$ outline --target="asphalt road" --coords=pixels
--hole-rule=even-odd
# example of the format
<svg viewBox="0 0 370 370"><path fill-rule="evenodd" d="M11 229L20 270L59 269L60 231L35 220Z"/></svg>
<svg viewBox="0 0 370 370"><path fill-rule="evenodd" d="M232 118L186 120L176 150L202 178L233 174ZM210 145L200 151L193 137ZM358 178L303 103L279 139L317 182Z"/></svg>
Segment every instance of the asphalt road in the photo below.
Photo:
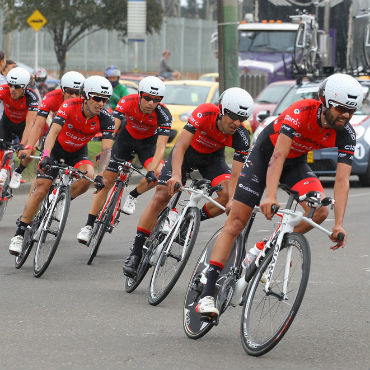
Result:
<svg viewBox="0 0 370 370"><path fill-rule="evenodd" d="M182 328L182 307L185 291L191 272L203 246L213 233L225 220L224 216L203 223L190 261L178 283L166 300L156 308L147 304L147 291L151 271L138 289L130 295L125 292L121 265L128 252L134 236L139 215L149 198L150 194L141 197L134 216L124 216L114 233L105 237L100 254L92 266L86 266L87 248L77 243L76 234L85 222L91 198L91 191L72 202L69 218L61 243L52 263L42 278L37 279L32 276L32 254L21 270L14 269L14 258L8 254L8 244L15 231L15 221L22 210L26 196L18 193L10 202L5 218L0 223L1 238L0 259L0 306L1 324L0 347L0 370L119 369L262 369L266 370L329 369L370 369L370 310L369 306L370 270L369 248L370 232L370 188L353 187L350 192L345 225L350 235L347 247L334 252L328 248L331 244L327 236L318 231L308 233L312 256L310 279L300 311L286 335L274 350L260 358L248 357L243 350L239 336L241 307L229 309L222 317L219 325L198 341L187 339ZM256 234L266 233L265 220L256 225ZM333 214L323 225L330 228ZM332 183L328 182L328 195L332 194Z"/></svg>

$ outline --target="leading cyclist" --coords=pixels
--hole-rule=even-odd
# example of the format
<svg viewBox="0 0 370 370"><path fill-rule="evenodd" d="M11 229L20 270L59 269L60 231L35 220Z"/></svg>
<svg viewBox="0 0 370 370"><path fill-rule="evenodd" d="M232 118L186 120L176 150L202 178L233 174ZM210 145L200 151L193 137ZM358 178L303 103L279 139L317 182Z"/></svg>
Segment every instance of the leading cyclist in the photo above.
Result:
<svg viewBox="0 0 370 370"><path fill-rule="evenodd" d="M356 135L349 122L355 111L361 107L363 98L363 90L358 81L348 75L338 73L330 76L322 82L319 88L319 101L314 99L305 99L294 103L261 132L244 166L236 188L231 210L221 233L217 239L210 258L207 281L196 309L199 313L208 316L218 316L220 311L215 306L216 282L220 273L228 259L233 243L248 222L255 205L259 204L266 187L265 197L260 206L267 219L272 219L271 205L279 205L277 201L277 192L279 181L287 185L302 195L310 191L317 191L324 197L325 193L321 183L307 164L306 153L314 149L338 147L338 159L334 189L335 207L335 224L330 239L337 243L332 249L345 246L347 235L343 227L343 223L349 188L349 181L356 142ZM313 219L316 223L322 223L328 215L327 206L316 209ZM312 228L309 224L302 222L294 228L294 232L305 233ZM345 233L345 238L342 242L337 239L338 233ZM302 204L306 215L310 212L307 204Z"/></svg>
<svg viewBox="0 0 370 370"><path fill-rule="evenodd" d="M142 255L143 246L155 224L159 214L164 208L174 193L176 184L184 184L186 171L197 168L203 177L212 181L212 186L220 184L223 188L218 193L216 201L225 206L228 212L230 202L233 196L236 182L239 176L249 148L249 132L242 124L251 114L253 107L253 100L249 93L240 88L231 88L224 91L220 98L219 106L209 103L202 104L194 110L180 135L161 172L154 196L142 213L131 253L123 265L123 273L130 277L134 277ZM209 201L201 210L201 221L217 216L223 212ZM235 149L232 170L226 165L224 150L226 145Z"/></svg>
<svg viewBox="0 0 370 370"><path fill-rule="evenodd" d="M87 173L87 177L94 178L94 167L87 154L87 144L98 132L102 132L102 149L112 148L114 128L113 117L103 109L112 93L112 87L108 80L100 76L91 76L85 80L83 89L85 97L70 99L62 104L52 122L50 130L45 141L43 157L39 164L39 168L35 188L31 193L27 201L15 234L11 241L9 248L10 254L18 255L21 251L25 231L35 215L40 204L47 194L58 171L48 167L63 158L65 163ZM84 178L74 182L71 188L71 200L88 190L91 183Z"/></svg>

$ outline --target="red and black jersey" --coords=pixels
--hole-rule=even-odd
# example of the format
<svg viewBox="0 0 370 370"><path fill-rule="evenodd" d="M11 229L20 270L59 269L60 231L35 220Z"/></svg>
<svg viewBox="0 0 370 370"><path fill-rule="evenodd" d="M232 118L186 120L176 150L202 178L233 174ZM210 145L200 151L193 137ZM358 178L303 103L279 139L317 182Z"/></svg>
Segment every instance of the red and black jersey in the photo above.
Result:
<svg viewBox="0 0 370 370"><path fill-rule="evenodd" d="M68 152L74 152L85 146L98 132L102 132L102 139L113 139L114 127L113 116L103 109L100 114L95 116L90 119L86 119L83 110L84 99L80 98L73 98L67 100L61 105L52 122L62 126L62 130L58 135L57 140L64 150Z"/></svg>
<svg viewBox="0 0 370 370"><path fill-rule="evenodd" d="M337 130L329 128L322 128L321 123L322 102L312 99L304 99L293 104L281 114L261 132L256 144L261 146L268 145L268 142L272 143L273 147L277 144L278 135L282 133L292 138L292 145L287 158L296 158L301 156L312 150L317 149L336 147L338 148L338 162L346 163L351 165L356 144L356 136L354 130L350 124L346 124L343 130Z"/></svg>
<svg viewBox="0 0 370 370"><path fill-rule="evenodd" d="M234 160L244 162L248 153L250 143L249 132L244 126L240 126L233 135L228 135L220 131L217 127L217 121L220 114L220 110L216 105L209 103L204 103L197 107L193 112L184 128L185 129L195 135L194 136L190 144L194 150L200 153L212 153L218 150L224 149L225 146L235 148Z"/></svg>
<svg viewBox="0 0 370 370"><path fill-rule="evenodd" d="M52 91L51 91L44 96L39 107L37 115L40 116L47 118L51 110L55 113L56 113L63 102L63 93L62 89L56 89Z"/></svg>
<svg viewBox="0 0 370 370"><path fill-rule="evenodd" d="M163 104L159 103L152 114L145 114L139 109L140 102L140 98L138 94L131 94L120 99L113 113L113 117L121 120L122 122L126 117L126 122L125 127L132 137L136 139L143 139L151 137L155 134L169 136L172 123L172 117L167 107Z"/></svg>
<svg viewBox="0 0 370 370"><path fill-rule="evenodd" d="M28 111L37 111L38 106L39 102L36 93L31 89L26 87L24 95L21 98L16 100L11 97L10 90L8 84L0 85L0 100L2 100L4 105L4 113L9 119L12 123L18 124L24 122Z"/></svg>

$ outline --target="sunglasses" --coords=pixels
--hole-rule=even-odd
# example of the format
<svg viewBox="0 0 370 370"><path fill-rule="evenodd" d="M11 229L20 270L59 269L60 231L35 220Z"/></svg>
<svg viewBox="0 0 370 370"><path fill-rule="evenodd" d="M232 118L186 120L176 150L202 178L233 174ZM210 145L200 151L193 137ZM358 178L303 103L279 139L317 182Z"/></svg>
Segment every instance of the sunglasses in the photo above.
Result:
<svg viewBox="0 0 370 370"><path fill-rule="evenodd" d="M350 108L340 105L336 103L331 103L335 110L341 114L349 113L351 115L355 113L356 109L357 108Z"/></svg>
<svg viewBox="0 0 370 370"><path fill-rule="evenodd" d="M96 102L101 102L105 103L108 102L109 98L107 97L98 96L94 95L90 95L91 99L95 101Z"/></svg>
<svg viewBox="0 0 370 370"><path fill-rule="evenodd" d="M15 89L23 89L24 87L23 85L19 85L10 83L8 83L9 88L13 88L12 87Z"/></svg>
<svg viewBox="0 0 370 370"><path fill-rule="evenodd" d="M147 102L153 101L153 103L157 103L162 102L160 101L164 98L162 97L154 97L150 95L144 94L142 94L142 98L146 101L149 101Z"/></svg>
<svg viewBox="0 0 370 370"><path fill-rule="evenodd" d="M63 90L65 91L64 92L67 94L72 95L78 95L79 97L80 93L80 90L77 89L67 88Z"/></svg>
<svg viewBox="0 0 370 370"><path fill-rule="evenodd" d="M240 120L238 121L243 122L249 117L245 116L242 116L230 111L227 109L224 110L224 111L227 116L228 114L228 117L234 121Z"/></svg>

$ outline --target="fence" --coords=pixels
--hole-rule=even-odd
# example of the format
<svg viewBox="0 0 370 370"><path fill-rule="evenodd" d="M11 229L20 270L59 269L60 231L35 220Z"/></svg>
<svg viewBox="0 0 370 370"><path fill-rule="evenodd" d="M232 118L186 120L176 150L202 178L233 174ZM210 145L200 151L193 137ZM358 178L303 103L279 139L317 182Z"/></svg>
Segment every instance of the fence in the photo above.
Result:
<svg viewBox="0 0 370 370"><path fill-rule="evenodd" d="M138 57L137 62L138 70L144 72L157 72L162 51L168 48L171 52L171 57L169 61L171 67L183 73L191 73L198 74L217 71L217 61L210 45L211 34L215 31L217 26L215 21L211 21L196 19L172 18L164 18L162 28L159 34L148 35L146 41L138 44ZM133 71L135 64L135 51L134 43L125 43L120 40L117 32L110 32L103 30L87 36L75 45L67 54L67 69L74 69L82 71L101 70L105 69L108 65L115 64L123 71ZM34 53L35 33L31 28L21 32L15 31L11 33L11 52L8 57L31 66L34 66ZM53 42L46 30L42 29L39 33L39 65L49 70L58 70L59 66L56 59ZM4 35L0 32L0 46L4 46ZM0 29L2 29L2 22L0 18Z"/></svg>

